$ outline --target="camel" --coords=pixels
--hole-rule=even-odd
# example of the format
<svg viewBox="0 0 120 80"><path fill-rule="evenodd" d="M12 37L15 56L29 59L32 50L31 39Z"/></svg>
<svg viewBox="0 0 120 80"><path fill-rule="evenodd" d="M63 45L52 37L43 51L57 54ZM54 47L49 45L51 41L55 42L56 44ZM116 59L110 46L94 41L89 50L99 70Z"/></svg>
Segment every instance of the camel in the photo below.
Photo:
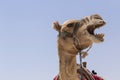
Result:
<svg viewBox="0 0 120 80"><path fill-rule="evenodd" d="M53 22L53 28L59 33L57 41L58 47L59 64L59 78L56 80L79 80L77 70L77 66L76 57L79 51L83 51L85 49L89 47L94 43L99 43L104 41L104 34L97 34L95 33L95 29L97 29L105 25L105 22L100 15L96 14L92 14L94 15L87 16L83 18L80 20L69 20L65 21L61 26L57 21Z"/></svg>

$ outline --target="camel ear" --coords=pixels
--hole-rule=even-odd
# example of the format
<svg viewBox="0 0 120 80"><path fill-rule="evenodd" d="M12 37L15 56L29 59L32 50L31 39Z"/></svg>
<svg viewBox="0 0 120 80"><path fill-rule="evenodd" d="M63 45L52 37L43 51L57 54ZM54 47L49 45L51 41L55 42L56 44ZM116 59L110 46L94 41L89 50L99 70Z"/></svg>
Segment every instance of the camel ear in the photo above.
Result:
<svg viewBox="0 0 120 80"><path fill-rule="evenodd" d="M53 22L53 28L57 31L59 32L61 28L61 27L57 21Z"/></svg>

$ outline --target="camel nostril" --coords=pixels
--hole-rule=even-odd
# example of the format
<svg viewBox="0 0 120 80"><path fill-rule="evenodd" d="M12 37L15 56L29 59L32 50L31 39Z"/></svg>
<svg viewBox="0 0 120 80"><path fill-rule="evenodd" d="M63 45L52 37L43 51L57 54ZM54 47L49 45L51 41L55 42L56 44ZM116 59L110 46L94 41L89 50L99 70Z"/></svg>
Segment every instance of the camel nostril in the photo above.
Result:
<svg viewBox="0 0 120 80"><path fill-rule="evenodd" d="M107 24L105 23L107 22L103 21L104 24Z"/></svg>
<svg viewBox="0 0 120 80"><path fill-rule="evenodd" d="M105 24L107 22L103 21L98 22L101 24Z"/></svg>

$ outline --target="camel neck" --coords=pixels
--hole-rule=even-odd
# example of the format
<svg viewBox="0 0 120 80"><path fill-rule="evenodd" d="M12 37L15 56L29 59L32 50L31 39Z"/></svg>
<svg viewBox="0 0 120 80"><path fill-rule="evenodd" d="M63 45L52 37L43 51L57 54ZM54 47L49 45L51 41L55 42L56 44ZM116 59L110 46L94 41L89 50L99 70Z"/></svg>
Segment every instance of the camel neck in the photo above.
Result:
<svg viewBox="0 0 120 80"><path fill-rule="evenodd" d="M59 49L59 71L60 71L60 80L80 80L78 78L77 70L76 70L77 68L76 69L77 65L76 65L76 56L73 56L73 55L69 55L72 54L72 53L69 54L69 53L62 49ZM73 54L74 54L74 53Z"/></svg>

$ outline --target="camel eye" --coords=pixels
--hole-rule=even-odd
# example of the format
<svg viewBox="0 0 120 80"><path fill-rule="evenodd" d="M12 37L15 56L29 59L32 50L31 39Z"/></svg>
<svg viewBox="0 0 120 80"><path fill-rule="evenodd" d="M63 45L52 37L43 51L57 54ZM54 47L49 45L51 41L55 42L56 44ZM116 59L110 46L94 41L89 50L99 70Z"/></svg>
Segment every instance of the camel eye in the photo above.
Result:
<svg viewBox="0 0 120 80"><path fill-rule="evenodd" d="M71 23L66 26L68 27L73 27L74 25L74 23Z"/></svg>

